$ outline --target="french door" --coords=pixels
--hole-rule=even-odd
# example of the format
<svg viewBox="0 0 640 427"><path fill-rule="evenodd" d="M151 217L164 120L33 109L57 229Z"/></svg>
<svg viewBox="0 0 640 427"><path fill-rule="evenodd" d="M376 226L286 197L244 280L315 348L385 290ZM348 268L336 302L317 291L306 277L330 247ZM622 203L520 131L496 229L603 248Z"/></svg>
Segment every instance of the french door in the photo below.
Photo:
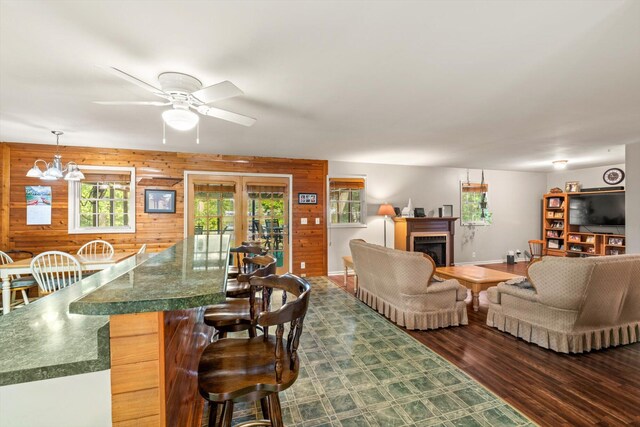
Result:
<svg viewBox="0 0 640 427"><path fill-rule="evenodd" d="M189 175L188 182L189 199L188 216L188 235L229 234L231 239L231 247L238 246L246 241L258 242L270 252L277 260L278 274L283 274L289 270L289 179L277 177L213 175Z"/></svg>

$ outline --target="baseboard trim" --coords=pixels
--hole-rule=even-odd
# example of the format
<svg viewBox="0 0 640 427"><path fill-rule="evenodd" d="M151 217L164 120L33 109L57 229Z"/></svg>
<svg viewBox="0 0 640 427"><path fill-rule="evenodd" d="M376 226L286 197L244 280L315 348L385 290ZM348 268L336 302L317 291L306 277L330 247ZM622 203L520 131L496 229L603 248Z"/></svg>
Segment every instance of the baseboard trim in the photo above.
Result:
<svg viewBox="0 0 640 427"><path fill-rule="evenodd" d="M341 270L339 271L328 272L329 277L330 276L337 275L343 276L344 274L344 270ZM348 271L348 275L351 276L355 275L355 273L353 270L349 269Z"/></svg>

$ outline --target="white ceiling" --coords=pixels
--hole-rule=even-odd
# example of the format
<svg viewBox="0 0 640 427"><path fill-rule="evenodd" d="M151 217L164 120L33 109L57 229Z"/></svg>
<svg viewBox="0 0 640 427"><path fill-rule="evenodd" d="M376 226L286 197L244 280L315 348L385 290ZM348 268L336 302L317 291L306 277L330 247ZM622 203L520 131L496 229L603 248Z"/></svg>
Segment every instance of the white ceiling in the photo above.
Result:
<svg viewBox="0 0 640 427"><path fill-rule="evenodd" d="M551 160L567 158L574 168L624 162L624 144L640 142L640 1L435 1L409 2L249 1L245 2L169 1L4 1L0 2L0 140L54 144L50 129L65 130L62 144L323 159L382 163L521 170L549 170ZM195 145L195 133L168 132L166 146L162 145L161 107L95 105L91 100L160 100L149 93L107 73L97 66L113 65L155 85L159 72L176 71L192 74L208 85L229 79L246 92L244 97L222 101L213 105L259 119L253 127L247 128L212 118L202 118L200 146Z"/></svg>

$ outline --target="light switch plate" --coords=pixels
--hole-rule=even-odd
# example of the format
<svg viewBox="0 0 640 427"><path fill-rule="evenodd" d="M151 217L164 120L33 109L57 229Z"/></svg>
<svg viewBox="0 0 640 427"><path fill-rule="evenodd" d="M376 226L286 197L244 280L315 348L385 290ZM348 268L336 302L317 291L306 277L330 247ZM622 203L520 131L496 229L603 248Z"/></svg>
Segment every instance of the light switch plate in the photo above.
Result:
<svg viewBox="0 0 640 427"><path fill-rule="evenodd" d="M320 218L315 218L315 224L318 225L320 224Z"/></svg>
<svg viewBox="0 0 640 427"><path fill-rule="evenodd" d="M301 224L303 225L307 225L307 218L301 218Z"/></svg>
<svg viewBox="0 0 640 427"><path fill-rule="evenodd" d="M306 268L306 264L305 262L301 262L301 269L305 269Z"/></svg>

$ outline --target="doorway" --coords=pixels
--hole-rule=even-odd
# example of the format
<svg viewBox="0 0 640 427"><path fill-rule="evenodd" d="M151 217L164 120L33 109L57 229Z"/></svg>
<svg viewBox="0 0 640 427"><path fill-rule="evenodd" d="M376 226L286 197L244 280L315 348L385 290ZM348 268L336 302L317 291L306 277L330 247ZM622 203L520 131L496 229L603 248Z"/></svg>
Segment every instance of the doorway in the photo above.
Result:
<svg viewBox="0 0 640 427"><path fill-rule="evenodd" d="M185 235L190 236L194 235L225 234L230 235L231 247L238 246L247 241L258 242L273 256L277 259L277 273L281 274L290 271L290 220L290 177L261 175L234 175L185 172L187 187L185 206L186 226Z"/></svg>

